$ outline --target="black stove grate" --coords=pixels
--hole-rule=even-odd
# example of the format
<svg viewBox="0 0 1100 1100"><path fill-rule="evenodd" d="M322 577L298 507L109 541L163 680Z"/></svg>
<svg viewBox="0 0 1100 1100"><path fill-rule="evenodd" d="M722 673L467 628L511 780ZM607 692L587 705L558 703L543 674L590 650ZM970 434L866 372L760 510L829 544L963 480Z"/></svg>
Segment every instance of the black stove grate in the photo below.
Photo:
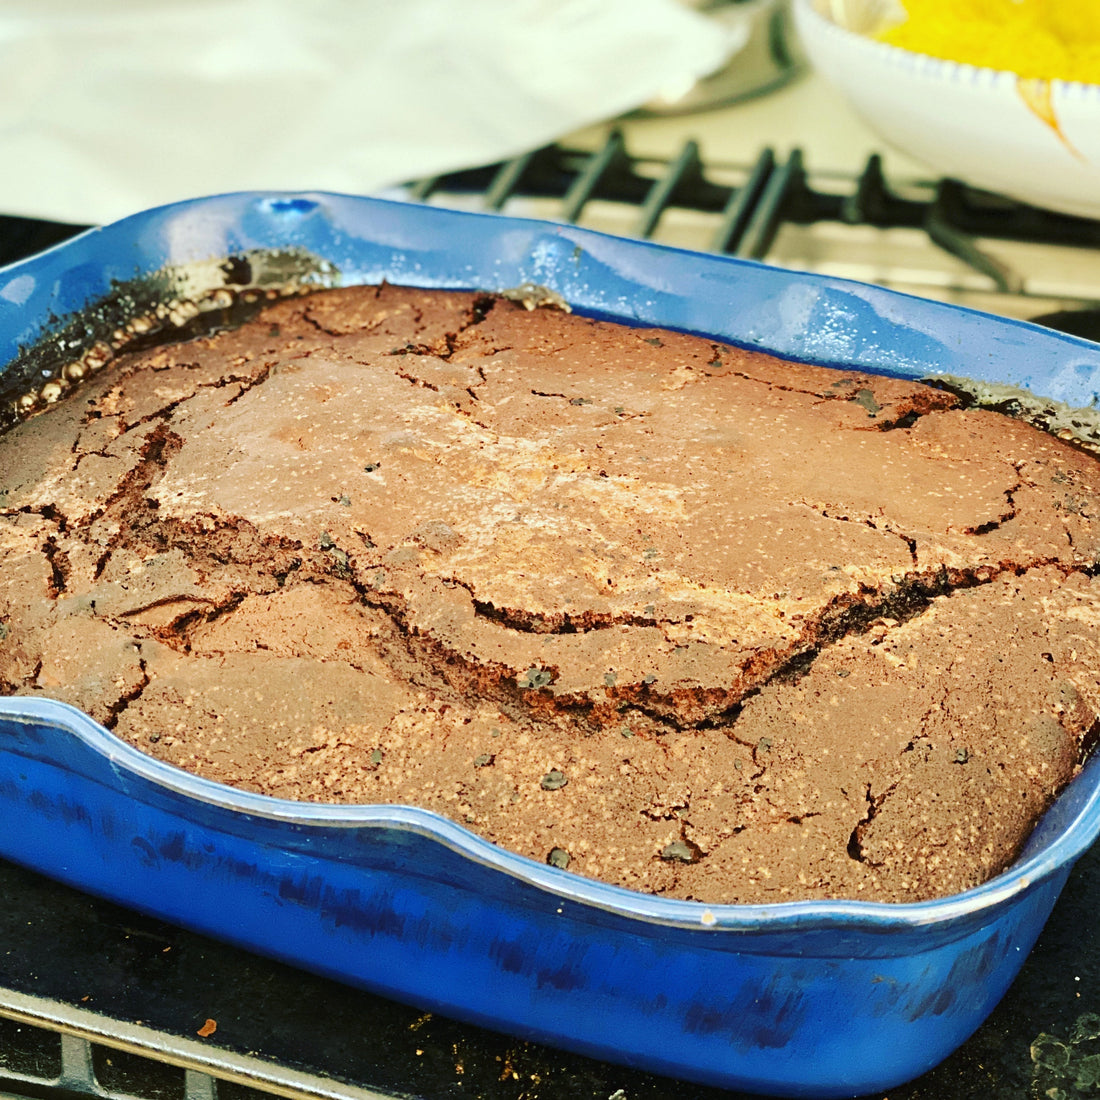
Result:
<svg viewBox="0 0 1100 1100"><path fill-rule="evenodd" d="M1039 209L947 179L933 183L893 186L884 174L881 156L874 154L851 176L815 174L798 148L780 158L771 147L762 149L753 164L732 169L704 164L695 141L685 141L675 156L662 160L631 155L619 130L612 130L598 149L580 152L554 143L499 163L417 180L400 190L404 198L499 213L511 202L539 202L553 220L576 224L595 203L616 204L627 214L620 231L646 240L659 236L663 218L684 211L708 216L710 229L699 247L745 259L773 261L773 247L782 228L831 222L846 226L916 230L990 284L993 294L1028 297L1023 274L989 248L990 242L1020 242L1078 250L1100 249L1100 222ZM0 214L0 264L12 263L83 231L87 226ZM1100 339L1100 279L1090 301L1055 309L1047 302L1019 315L1087 338Z"/></svg>
<svg viewBox="0 0 1100 1100"><path fill-rule="evenodd" d="M676 156L664 162L656 176L638 170L643 159L629 155L620 131L612 131L598 150L581 153L554 144L495 165L418 180L407 189L410 198L425 202L438 192L480 194L486 211L499 211L511 197L530 196L560 201L559 220L576 223L590 200L599 199L637 206L638 214L631 235L651 238L662 213L671 206L721 215L722 220L709 245L712 251L763 261L779 227L785 221L806 224L824 220L875 226L924 228L939 244L965 259L975 255L977 238L993 238L1084 247L1100 247L1100 221L1049 212L944 179L923 199L906 198L890 191L878 153L870 156L845 193L812 188L801 150L795 149L781 161L769 147L762 150L741 186L711 182L695 141L686 141ZM980 258L974 265L985 274Z"/></svg>
<svg viewBox="0 0 1100 1100"><path fill-rule="evenodd" d="M647 240L658 236L663 215L684 210L713 216L712 227L703 248L741 258L768 261L782 226L834 222L846 226L916 230L990 284L993 293L1028 298L1023 274L989 249L990 242L1021 242L1079 250L1100 249L1100 221L1046 211L948 179L895 189L885 177L881 156L873 153L857 173L842 178L832 174L821 187L799 148L780 158L771 147L762 149L753 164L739 168L735 182L718 182L715 176L729 175L703 163L696 142L686 140L676 155L663 161L630 155L620 131L612 130L598 150L581 152L554 144L493 165L416 180L403 191L406 198L492 212L502 211L511 200L541 202L553 220L578 223L591 203L612 203L633 210L622 231ZM1052 312L1049 305L1036 305L1028 319L1093 339L1100 339L1100 282L1090 303Z"/></svg>
<svg viewBox="0 0 1100 1100"><path fill-rule="evenodd" d="M886 228L923 228L936 243L992 279L998 288L1011 293L1019 288L1020 276L983 252L977 241L993 239L1100 249L1100 221L1045 211L947 179L928 186L920 197L898 194L885 179L880 155L872 153L860 171L838 187L813 187L802 152L796 148L781 160L771 148L763 148L738 183L714 182L694 140L685 142L676 156L661 161L630 155L620 131L612 130L598 150L581 152L556 144L526 152L504 162L416 180L403 189L407 199L426 202L444 194L472 198L483 211L500 212L511 199L546 199L558 204L552 216L561 222L578 223L590 201L599 200L637 208L628 235L651 239L663 215L673 208L717 215L719 219L707 246L712 251L755 260L766 260L778 230L786 222L803 225L826 221ZM87 226L0 214L0 265L14 262L85 230Z"/></svg>

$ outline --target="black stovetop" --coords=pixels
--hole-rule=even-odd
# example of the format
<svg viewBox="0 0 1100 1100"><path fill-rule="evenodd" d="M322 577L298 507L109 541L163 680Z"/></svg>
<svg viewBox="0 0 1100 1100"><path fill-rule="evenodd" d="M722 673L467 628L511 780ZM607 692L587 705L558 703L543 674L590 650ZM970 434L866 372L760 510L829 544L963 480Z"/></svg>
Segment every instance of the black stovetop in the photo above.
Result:
<svg viewBox="0 0 1100 1100"><path fill-rule="evenodd" d="M0 987L101 1014L108 1020L141 1025L192 1040L207 1018L217 1021L217 1031L204 1041L212 1049L253 1054L291 1068L372 1089L383 1095L440 1100L453 1097L511 1100L733 1100L736 1094L666 1079L546 1048L421 1012L242 951L87 896L15 866L0 861ZM1092 1096L1100 1082L1100 942L1096 916L1100 890L1099 847L1083 856L1039 941L1013 986L989 1019L959 1051L914 1083L888 1091L889 1100L974 1100ZM103 1050L95 1062L101 1086L147 1098L177 1095L151 1062ZM5 1067L20 1071L19 1059L33 1057L34 1036L26 1030L0 1018L0 1091L20 1091L4 1081Z"/></svg>

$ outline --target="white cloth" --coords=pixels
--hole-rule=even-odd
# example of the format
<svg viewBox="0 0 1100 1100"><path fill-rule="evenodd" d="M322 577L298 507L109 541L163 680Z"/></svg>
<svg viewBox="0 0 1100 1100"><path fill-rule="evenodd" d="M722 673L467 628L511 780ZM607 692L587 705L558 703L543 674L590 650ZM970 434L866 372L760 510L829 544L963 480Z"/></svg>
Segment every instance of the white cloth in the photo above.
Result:
<svg viewBox="0 0 1100 1100"><path fill-rule="evenodd" d="M95 0L6 0L0 8L0 212L80 222L103 222L172 200L235 190L302 189L366 193L428 174L488 163L553 140L581 126L620 114L719 67L731 52L728 35L719 25L670 0Z"/></svg>

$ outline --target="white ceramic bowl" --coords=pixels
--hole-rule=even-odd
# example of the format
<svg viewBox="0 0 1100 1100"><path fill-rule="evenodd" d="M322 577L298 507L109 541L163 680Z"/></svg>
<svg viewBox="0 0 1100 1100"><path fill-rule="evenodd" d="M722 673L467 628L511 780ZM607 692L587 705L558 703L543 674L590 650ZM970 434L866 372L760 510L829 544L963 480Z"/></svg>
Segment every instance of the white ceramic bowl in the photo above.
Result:
<svg viewBox="0 0 1100 1100"><path fill-rule="evenodd" d="M1042 207L1090 218L1100 218L1100 85L1055 80L1046 82L1024 80L1013 73L942 60L891 46L868 37L896 12L894 0L794 0L796 24L810 62L845 94L858 114L888 143L944 175Z"/></svg>

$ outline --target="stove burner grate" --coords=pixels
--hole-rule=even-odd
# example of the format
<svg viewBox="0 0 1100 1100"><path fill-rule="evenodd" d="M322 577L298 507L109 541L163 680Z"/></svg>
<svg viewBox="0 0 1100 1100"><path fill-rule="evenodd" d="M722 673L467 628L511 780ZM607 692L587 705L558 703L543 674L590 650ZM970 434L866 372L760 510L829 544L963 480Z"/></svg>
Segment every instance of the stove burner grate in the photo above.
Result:
<svg viewBox="0 0 1100 1100"><path fill-rule="evenodd" d="M767 147L747 166L703 162L697 142L688 140L671 159L645 158L630 154L620 131L612 130L598 149L583 152L556 144L529 151L501 163L420 179L390 193L398 197L452 207L585 224L596 229L861 280L1045 324L1083 337L1100 340L1100 222L1042 210L954 181L887 181L881 156L873 153L855 174L815 173L798 148L781 157ZM0 264L14 262L82 231L86 226L0 215Z"/></svg>
<svg viewBox="0 0 1100 1100"><path fill-rule="evenodd" d="M809 237L793 247L781 237L786 227L829 225L837 229L831 251L844 262L844 227L920 234L929 248L962 265L964 273L931 278L927 293L1100 338L1100 300L1100 267L1089 253L1100 247L1100 222L1046 211L949 180L891 185L884 175L882 157L873 153L856 175L814 174L797 148L782 159L766 147L749 167L703 164L697 143L687 140L674 157L660 161L630 155L620 132L612 130L600 148L587 153L551 145L498 164L417 180L402 191L405 198L460 208L543 217L745 258L830 271L829 263L814 264L819 247ZM1042 246L1050 250L1047 263L1058 268L1062 253L1073 253L1081 267L1096 265L1099 272L1077 286L1052 290L1028 275ZM841 274L911 290L902 260L890 259L889 241L865 272L845 268ZM668 220L702 214L705 227L683 242L664 230ZM1018 244L1025 249L1013 263L1012 248ZM609 218L609 205L622 209Z"/></svg>

